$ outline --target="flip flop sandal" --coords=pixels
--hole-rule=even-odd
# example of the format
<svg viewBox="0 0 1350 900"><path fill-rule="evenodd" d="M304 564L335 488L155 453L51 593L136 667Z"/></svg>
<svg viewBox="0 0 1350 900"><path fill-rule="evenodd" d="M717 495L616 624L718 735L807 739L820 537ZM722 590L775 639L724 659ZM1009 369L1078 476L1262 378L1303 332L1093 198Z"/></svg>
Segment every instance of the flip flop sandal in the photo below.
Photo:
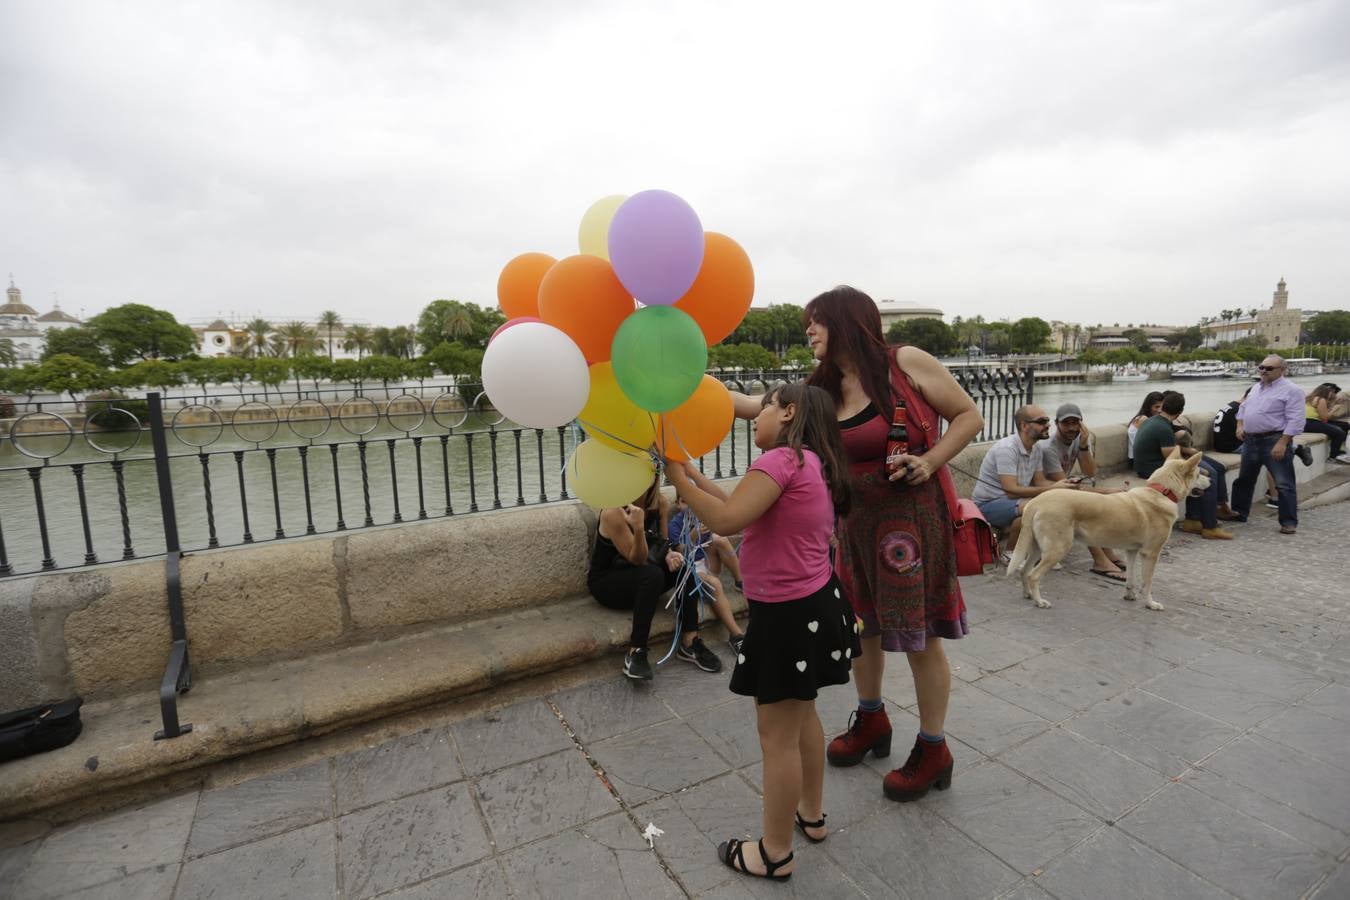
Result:
<svg viewBox="0 0 1350 900"><path fill-rule="evenodd" d="M824 828L827 815L823 813L819 821L806 821L799 812L795 814L795 823L798 830L810 841L814 843L819 843L824 841L826 837L815 837L808 833L806 829L809 828L815 829Z"/></svg>
<svg viewBox="0 0 1350 900"><path fill-rule="evenodd" d="M746 866L743 854L744 841L734 838L718 845L718 856L725 865L739 872L752 876L782 881L790 878L793 873L776 874L777 870L793 860L795 854L791 852L782 859L775 862L769 860L763 846L762 837L758 842L761 859L767 871L763 874L751 872Z"/></svg>
<svg viewBox="0 0 1350 900"><path fill-rule="evenodd" d="M1123 570L1119 572L1093 568L1089 570L1091 573L1117 582L1124 583L1128 580Z"/></svg>

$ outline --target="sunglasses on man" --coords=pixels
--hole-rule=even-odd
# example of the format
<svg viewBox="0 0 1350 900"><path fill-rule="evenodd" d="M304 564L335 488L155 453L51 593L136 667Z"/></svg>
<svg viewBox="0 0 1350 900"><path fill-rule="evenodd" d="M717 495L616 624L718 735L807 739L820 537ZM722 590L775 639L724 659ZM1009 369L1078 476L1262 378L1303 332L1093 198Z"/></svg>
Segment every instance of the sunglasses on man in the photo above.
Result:
<svg viewBox="0 0 1350 900"><path fill-rule="evenodd" d="M1258 365L1258 370L1263 372L1270 371L1275 371L1284 367L1280 366L1274 366Z"/></svg>

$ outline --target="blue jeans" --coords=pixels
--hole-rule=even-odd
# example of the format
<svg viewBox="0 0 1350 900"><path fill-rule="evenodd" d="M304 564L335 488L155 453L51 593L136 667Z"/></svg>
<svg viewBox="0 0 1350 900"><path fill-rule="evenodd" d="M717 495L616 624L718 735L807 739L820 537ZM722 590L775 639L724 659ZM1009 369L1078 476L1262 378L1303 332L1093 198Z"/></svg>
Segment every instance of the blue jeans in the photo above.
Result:
<svg viewBox="0 0 1350 900"><path fill-rule="evenodd" d="M1216 486L1215 495L1217 505L1226 505L1229 501L1229 493L1226 481L1227 473L1226 467L1215 460L1203 456L1201 464L1208 470L1211 483Z"/></svg>
<svg viewBox="0 0 1350 900"><path fill-rule="evenodd" d="M1268 468L1274 473L1278 495L1278 516L1281 526L1297 526L1297 496L1293 465L1294 455L1291 441L1282 460L1275 460L1270 453L1280 436L1275 434L1261 437L1247 436L1242 444L1240 470L1232 490L1232 507L1235 513L1245 520L1250 511L1256 479L1262 468Z"/></svg>
<svg viewBox="0 0 1350 900"><path fill-rule="evenodd" d="M980 501L976 504L990 525L997 528L1007 528L1020 514L1018 510L1018 500L1006 497Z"/></svg>
<svg viewBox="0 0 1350 900"><path fill-rule="evenodd" d="M1226 498L1226 484L1222 475L1217 476L1213 470L1217 463L1211 464L1209 460L1202 458L1200 465L1207 469L1210 480L1209 485L1198 498L1187 496L1185 500L1185 519L1199 519L1205 529L1218 528L1217 507L1220 501L1219 492L1222 486Z"/></svg>

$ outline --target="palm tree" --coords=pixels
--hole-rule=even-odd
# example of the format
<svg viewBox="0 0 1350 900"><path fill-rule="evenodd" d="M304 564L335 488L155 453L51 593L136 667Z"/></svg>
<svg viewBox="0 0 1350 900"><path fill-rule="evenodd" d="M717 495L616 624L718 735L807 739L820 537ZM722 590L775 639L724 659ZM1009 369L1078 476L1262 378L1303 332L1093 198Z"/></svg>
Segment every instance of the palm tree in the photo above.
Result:
<svg viewBox="0 0 1350 900"><path fill-rule="evenodd" d="M278 332L285 342L285 346L289 349L292 357L298 357L303 353L308 354L318 345L318 339L316 331L304 322L292 321L282 325Z"/></svg>
<svg viewBox="0 0 1350 900"><path fill-rule="evenodd" d="M350 351L354 349L358 352L358 361L362 358L364 353L372 347L372 335L369 327L361 325L354 325L346 329L346 335L343 346L344 350Z"/></svg>
<svg viewBox="0 0 1350 900"><path fill-rule="evenodd" d="M276 357L285 357L290 346L285 336L281 332L277 332L270 335L267 342L267 352L269 356Z"/></svg>
<svg viewBox="0 0 1350 900"><path fill-rule="evenodd" d="M0 366L10 367L15 365L17 358L13 342L10 338L0 338Z"/></svg>
<svg viewBox="0 0 1350 900"><path fill-rule="evenodd" d="M268 346L267 334L273 330L273 326L266 320L259 317L249 322L245 327L245 331L248 336L248 346L246 353L253 356L261 356Z"/></svg>
<svg viewBox="0 0 1350 900"><path fill-rule="evenodd" d="M474 326L473 318L469 310L462 305L456 305L448 313L443 323L443 333L453 341L472 333Z"/></svg>
<svg viewBox="0 0 1350 900"><path fill-rule="evenodd" d="M328 354L330 360L332 359L333 351L333 336L334 330L342 326L342 322L340 317L335 311L327 310L321 313L317 323L320 328L326 329Z"/></svg>

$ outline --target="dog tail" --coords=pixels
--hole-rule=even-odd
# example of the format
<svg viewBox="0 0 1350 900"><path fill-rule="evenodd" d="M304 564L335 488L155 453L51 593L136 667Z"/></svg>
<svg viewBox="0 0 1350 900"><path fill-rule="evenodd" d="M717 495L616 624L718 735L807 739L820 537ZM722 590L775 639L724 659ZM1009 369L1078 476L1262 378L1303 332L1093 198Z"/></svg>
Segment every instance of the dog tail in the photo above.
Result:
<svg viewBox="0 0 1350 900"><path fill-rule="evenodd" d="M1034 528L1037 512L1035 503L1029 503L1024 507L1022 516L1023 520L1019 539L1009 562L1006 574L1011 576L1022 572L1036 542Z"/></svg>

